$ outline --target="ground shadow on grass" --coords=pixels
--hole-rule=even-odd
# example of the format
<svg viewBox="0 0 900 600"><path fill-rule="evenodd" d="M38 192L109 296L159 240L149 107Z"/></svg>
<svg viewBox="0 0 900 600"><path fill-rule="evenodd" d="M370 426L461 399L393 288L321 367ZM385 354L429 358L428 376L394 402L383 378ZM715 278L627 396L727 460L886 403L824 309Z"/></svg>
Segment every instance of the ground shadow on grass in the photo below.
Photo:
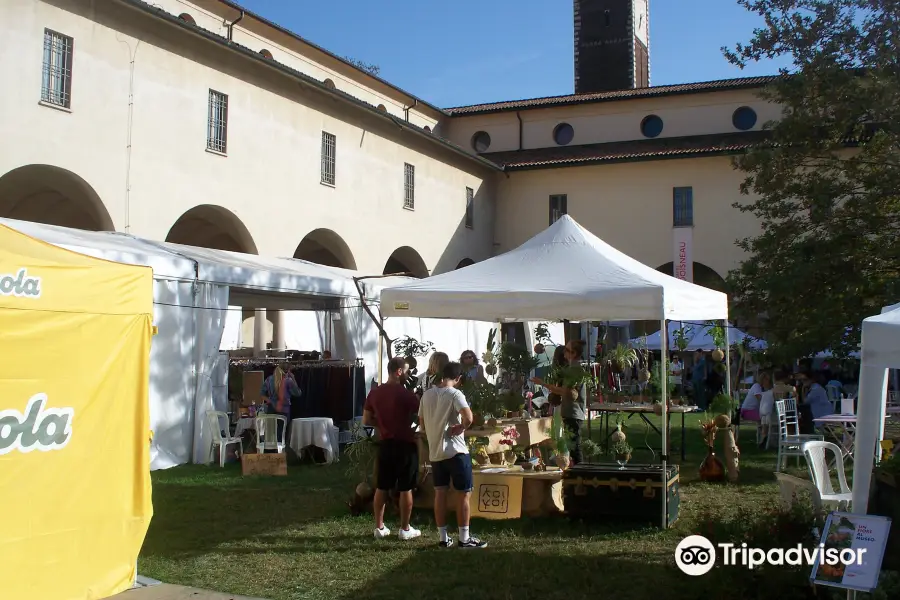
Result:
<svg viewBox="0 0 900 600"><path fill-rule="evenodd" d="M269 534L300 528L310 523L346 515L346 484L341 471L338 467L304 466L290 467L287 477L242 477L240 464L230 464L223 468L193 465L154 473L153 486L154 514L141 553L145 557L186 557L204 553L215 547L250 540L264 541Z"/></svg>
<svg viewBox="0 0 900 600"><path fill-rule="evenodd" d="M493 600L572 600L578 598L607 596L620 600L645 600L655 598L669 600L725 599L734 600L809 599L808 589L801 579L788 582L776 578L762 584L733 569L719 570L702 577L690 577L678 571L671 553L617 552L614 546L606 553L585 554L579 545L546 548L536 543L532 551L488 547L484 550L434 549L424 550L408 558L392 570L343 596L341 600L375 600L399 598L489 598Z"/></svg>

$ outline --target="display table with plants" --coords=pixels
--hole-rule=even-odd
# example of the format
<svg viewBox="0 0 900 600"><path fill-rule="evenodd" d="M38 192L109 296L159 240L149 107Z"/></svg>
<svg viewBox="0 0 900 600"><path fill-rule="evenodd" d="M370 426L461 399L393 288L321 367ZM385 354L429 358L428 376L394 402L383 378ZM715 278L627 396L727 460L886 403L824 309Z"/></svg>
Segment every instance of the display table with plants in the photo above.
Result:
<svg viewBox="0 0 900 600"><path fill-rule="evenodd" d="M481 518L504 519L547 517L561 513L563 509L562 488L563 471L554 466L548 466L544 471L526 470L521 466L476 465L472 468L474 485L470 503L472 517ZM429 465L422 477L414 503L415 508L432 509L434 504L434 491L431 470ZM497 496L503 501L502 505L488 511L482 510L483 506L478 504L485 498ZM455 510L457 493L451 486L448 496L448 509ZM510 493L514 488L517 493Z"/></svg>

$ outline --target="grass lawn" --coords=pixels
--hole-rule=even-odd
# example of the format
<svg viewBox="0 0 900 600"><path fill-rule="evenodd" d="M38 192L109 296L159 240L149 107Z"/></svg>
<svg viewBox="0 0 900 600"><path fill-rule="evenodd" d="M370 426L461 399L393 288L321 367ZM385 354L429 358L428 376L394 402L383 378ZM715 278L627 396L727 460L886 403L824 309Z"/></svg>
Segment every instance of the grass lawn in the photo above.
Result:
<svg viewBox="0 0 900 600"><path fill-rule="evenodd" d="M762 453L755 447L752 426L743 427L740 485L699 483L696 472L706 452L698 427L699 415L688 415L688 455L681 472L681 513L674 528L664 532L619 524L592 525L561 518L508 521L473 521L472 532L490 543L485 551L439 550L431 513L415 512L412 522L423 531L423 537L412 542L372 539L372 516L351 517L346 506L355 483L346 476L344 466L290 465L288 477L243 478L237 465L221 468L191 465L153 473L154 515L139 561L140 573L167 582L277 600L359 600L397 598L485 597L494 600L570 600L589 595L609 595L620 600L653 598L664 599L772 598L774 582L766 578L747 586L747 575L732 567L719 568L707 576L691 579L674 566L673 550L683 536L706 531L711 518L725 522L764 512L777 500L774 452ZM628 440L636 448L644 444L645 428L636 417L629 421ZM806 597L776 586L774 598ZM651 452L636 450L632 462L651 462ZM651 445L658 445L658 438L652 431L646 436ZM396 518L391 516L386 523L396 531ZM673 436L678 444L680 438L673 421Z"/></svg>

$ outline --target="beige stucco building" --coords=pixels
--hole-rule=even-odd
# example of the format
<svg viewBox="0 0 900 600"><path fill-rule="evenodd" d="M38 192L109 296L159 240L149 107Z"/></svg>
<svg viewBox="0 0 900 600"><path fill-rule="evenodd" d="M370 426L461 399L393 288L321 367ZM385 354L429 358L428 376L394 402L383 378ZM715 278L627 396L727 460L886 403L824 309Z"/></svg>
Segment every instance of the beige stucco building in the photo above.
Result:
<svg viewBox="0 0 900 600"><path fill-rule="evenodd" d="M443 109L366 72L306 40L226 0L6 0L0 4L0 74L6 83L0 102L0 216L88 229L120 231L147 238L272 256L291 256L375 274L405 271L421 276L447 271L517 246L565 211L603 239L650 266L662 267L688 252L696 282L713 285L742 259L734 241L758 229L752 218L734 209L743 176L731 166L731 155L747 147L780 111L755 95L766 77L649 88L649 10L647 0L575 0L576 95Z"/></svg>

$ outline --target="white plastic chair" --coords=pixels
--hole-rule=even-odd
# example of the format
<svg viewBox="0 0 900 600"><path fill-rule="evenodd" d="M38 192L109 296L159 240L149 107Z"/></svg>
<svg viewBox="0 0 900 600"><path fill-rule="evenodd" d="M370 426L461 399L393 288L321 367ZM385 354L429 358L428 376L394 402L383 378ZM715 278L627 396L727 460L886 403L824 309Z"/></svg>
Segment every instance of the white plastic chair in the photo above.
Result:
<svg viewBox="0 0 900 600"><path fill-rule="evenodd" d="M287 432L287 417L277 414L262 414L255 417L256 427L257 452L261 454L268 450L275 450L279 453L283 453L286 445L285 440ZM278 435L278 425L279 421L283 424L280 437Z"/></svg>
<svg viewBox="0 0 900 600"><path fill-rule="evenodd" d="M792 398L782 400L776 400L775 407L778 419L779 431L779 441L776 473L781 471L784 467L788 456L795 456L799 467L799 458L805 456L802 449L802 444L809 441L823 441L824 437L819 434L799 434L799 424L796 401Z"/></svg>
<svg viewBox="0 0 900 600"><path fill-rule="evenodd" d="M212 462L215 448L219 446L219 459L220 467L224 467L227 451L227 447L232 444L237 445L237 457L240 458L242 447L242 441L240 437L233 437L228 433L230 429L228 416L225 412L209 410L206 414L209 427L211 431L211 442L207 461L207 465Z"/></svg>
<svg viewBox="0 0 900 600"><path fill-rule="evenodd" d="M835 509L841 510L844 504L848 511L852 500L852 492L847 483L843 463L843 454L841 450L836 444L824 441L808 441L803 444L802 449L806 457L811 479L818 489L823 505L833 505ZM832 462L836 467L840 492L835 492L831 481L827 451L831 452L836 459Z"/></svg>

